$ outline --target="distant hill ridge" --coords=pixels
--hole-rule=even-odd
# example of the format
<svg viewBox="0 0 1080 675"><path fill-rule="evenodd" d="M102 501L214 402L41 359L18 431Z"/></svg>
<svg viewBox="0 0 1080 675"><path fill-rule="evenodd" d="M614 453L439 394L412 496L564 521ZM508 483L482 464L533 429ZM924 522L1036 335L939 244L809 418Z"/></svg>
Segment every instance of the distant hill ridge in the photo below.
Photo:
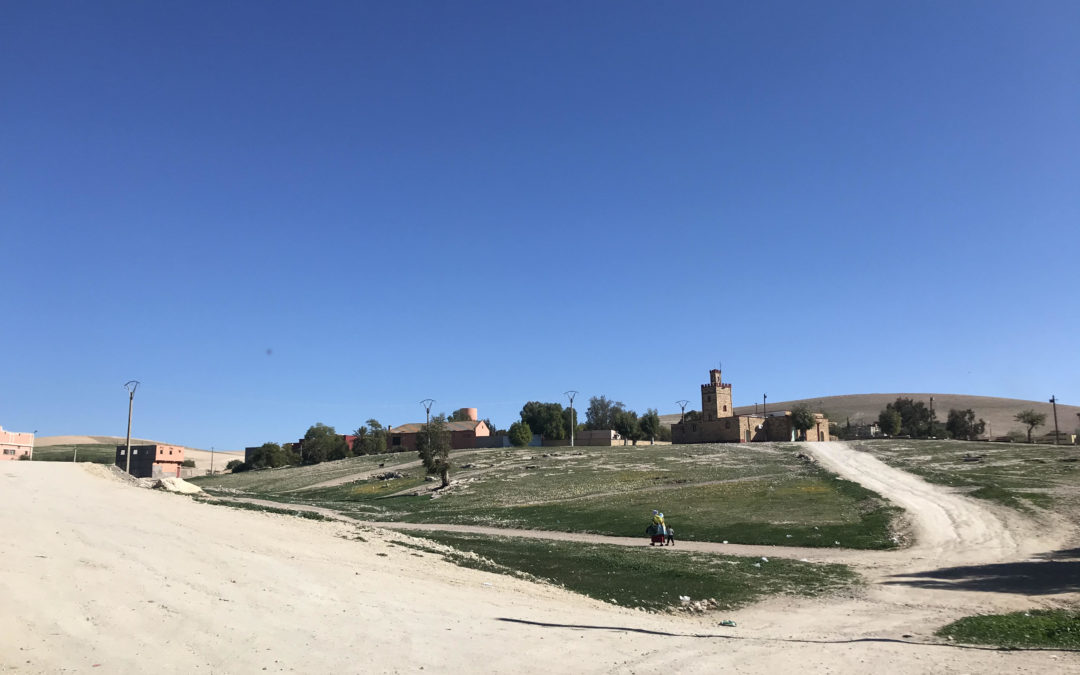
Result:
<svg viewBox="0 0 1080 675"><path fill-rule="evenodd" d="M825 412L831 421L843 424L849 421L853 424L876 421L881 410L898 398L909 398L929 405L931 395L937 419L944 424L950 409L973 409L977 418L985 419L989 427L987 431L996 436L1004 435L1012 430L1026 430L1025 426L1014 420L1015 415L1021 411L1031 409L1047 415L1046 425L1036 428L1035 433L1040 435L1054 430L1053 407L1049 402L967 395L928 393L876 393L819 397L781 402L768 401L768 411L788 410L803 403L816 412ZM1064 405L1059 402L1057 406L1058 425L1062 432L1073 433L1080 424L1080 406ZM761 402L752 405L736 406L733 411L738 415L761 413ZM660 415L662 423L669 425L679 421L681 413Z"/></svg>

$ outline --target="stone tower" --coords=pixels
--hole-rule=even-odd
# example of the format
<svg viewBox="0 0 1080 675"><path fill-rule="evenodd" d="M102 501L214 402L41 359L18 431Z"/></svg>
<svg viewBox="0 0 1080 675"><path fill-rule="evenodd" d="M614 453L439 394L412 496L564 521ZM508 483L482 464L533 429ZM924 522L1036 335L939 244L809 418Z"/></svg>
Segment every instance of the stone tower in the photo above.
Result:
<svg viewBox="0 0 1080 675"><path fill-rule="evenodd" d="M721 379L721 371L713 368L710 372L710 383L701 385L702 411L703 421L714 421L721 418L731 417L734 415L732 405L732 391L730 383L723 383Z"/></svg>

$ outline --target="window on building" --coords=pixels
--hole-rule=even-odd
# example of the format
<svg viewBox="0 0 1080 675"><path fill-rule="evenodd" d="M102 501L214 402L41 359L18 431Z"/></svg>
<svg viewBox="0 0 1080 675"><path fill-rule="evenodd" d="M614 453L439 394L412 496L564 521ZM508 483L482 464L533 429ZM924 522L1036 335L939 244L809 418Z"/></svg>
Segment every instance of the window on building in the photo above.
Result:
<svg viewBox="0 0 1080 675"><path fill-rule="evenodd" d="M401 437L399 436L395 436L393 437L392 438L392 446L400 446L401 444Z"/></svg>
<svg viewBox="0 0 1080 675"><path fill-rule="evenodd" d="M723 407L723 411L727 412L727 407L725 404Z"/></svg>
<svg viewBox="0 0 1080 675"><path fill-rule="evenodd" d="M132 452L133 456L134 455L138 454L138 450L136 449L135 448Z"/></svg>

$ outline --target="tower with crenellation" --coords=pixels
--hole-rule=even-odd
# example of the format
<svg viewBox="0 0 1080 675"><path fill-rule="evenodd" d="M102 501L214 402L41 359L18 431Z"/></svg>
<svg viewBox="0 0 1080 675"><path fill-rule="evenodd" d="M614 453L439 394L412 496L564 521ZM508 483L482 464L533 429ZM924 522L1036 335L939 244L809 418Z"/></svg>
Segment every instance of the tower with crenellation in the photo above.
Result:
<svg viewBox="0 0 1080 675"><path fill-rule="evenodd" d="M723 383L721 377L721 370L713 368L710 372L710 383L701 385L702 411L702 421L713 421L723 418L734 416L732 405L732 385L728 383Z"/></svg>

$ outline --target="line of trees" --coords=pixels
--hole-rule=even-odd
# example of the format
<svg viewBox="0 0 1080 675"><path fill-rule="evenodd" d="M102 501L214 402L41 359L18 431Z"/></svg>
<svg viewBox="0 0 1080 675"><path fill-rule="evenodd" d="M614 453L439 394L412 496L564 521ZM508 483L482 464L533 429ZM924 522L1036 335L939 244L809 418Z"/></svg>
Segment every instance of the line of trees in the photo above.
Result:
<svg viewBox="0 0 1080 675"><path fill-rule="evenodd" d="M970 440L980 437L985 433L987 424L983 418L977 418L973 409L949 409L946 421L943 425L937 421L935 413L921 402L908 398L899 397L879 413L878 422L883 434L888 436L937 437ZM1027 427L1026 434L1028 443L1033 442L1034 429L1045 424L1047 418L1047 414L1028 409L1015 414L1014 419Z"/></svg>
<svg viewBox="0 0 1080 675"><path fill-rule="evenodd" d="M506 433L514 446L527 446L535 434L539 434L543 440L569 440L571 431L613 429L627 440L670 440L670 429L661 423L656 409L648 409L642 416L626 408L624 404L601 395L590 398L585 422L580 424L577 411L556 402L529 401L522 408L519 421L514 422L507 431L499 431L490 419L483 420L493 434ZM300 443L265 443L251 453L248 461L233 460L229 467L235 472L295 465L311 465L355 456L399 452L404 449L388 447L388 431L377 419L369 419L353 432L354 440L351 446L332 426L318 423L309 427ZM438 413L422 428L418 441L418 450L423 444L422 459L425 453L430 456L425 465L431 464L431 471L448 481L443 469L449 470L449 463L440 463L442 439L445 434L447 453L449 448L448 423L469 420L468 409L462 408L450 414Z"/></svg>
<svg viewBox="0 0 1080 675"><path fill-rule="evenodd" d="M519 421L512 424L509 431L511 443L518 447L527 445L534 434L540 435L542 440L564 440L570 438L571 429L576 431L591 430L614 430L623 438L636 442L640 440L670 440L670 429L661 423L656 409L649 409L642 415L626 408L624 404L601 395L590 398L584 423L579 423L576 409L565 408L558 402L529 401L522 408Z"/></svg>

